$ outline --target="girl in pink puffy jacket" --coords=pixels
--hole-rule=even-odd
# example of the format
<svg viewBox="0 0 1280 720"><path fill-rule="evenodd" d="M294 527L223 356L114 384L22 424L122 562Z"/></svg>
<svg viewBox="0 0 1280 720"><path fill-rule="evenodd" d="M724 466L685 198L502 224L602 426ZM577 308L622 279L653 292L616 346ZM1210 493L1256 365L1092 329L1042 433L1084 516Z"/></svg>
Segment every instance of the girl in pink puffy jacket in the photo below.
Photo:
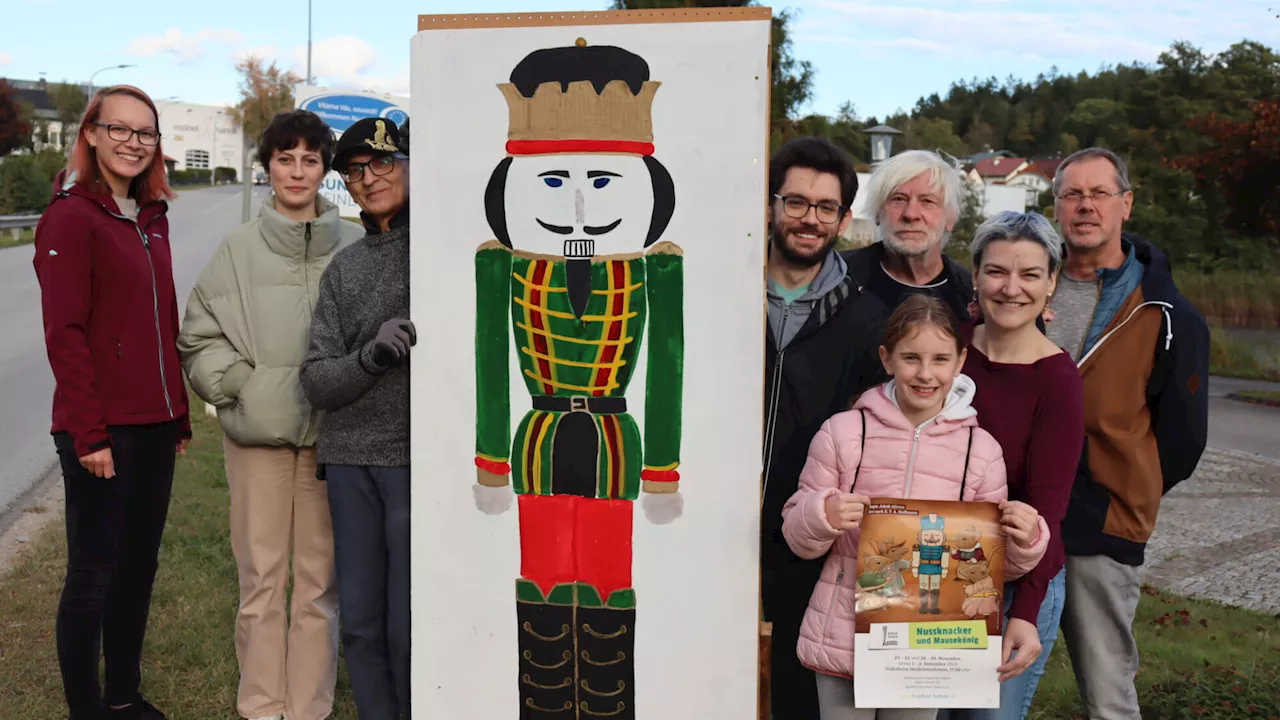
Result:
<svg viewBox="0 0 1280 720"><path fill-rule="evenodd" d="M998 502L1007 539L1006 580L1014 580L1034 568L1046 550L1050 531L1035 509L1025 503L1008 501L1005 468L1000 445L978 425L971 402L977 389L972 381L960 372L966 355L957 320L943 302L929 296L912 295L890 317L879 355L892 380L861 395L852 408L827 420L812 441L797 491L783 507L783 533L794 554L807 559L828 556L801 627L797 651L803 664L817 673L821 720L922 720L935 718L937 709L855 709L853 694L855 584L860 520L870 497ZM1006 637L1005 666L1014 640Z"/></svg>

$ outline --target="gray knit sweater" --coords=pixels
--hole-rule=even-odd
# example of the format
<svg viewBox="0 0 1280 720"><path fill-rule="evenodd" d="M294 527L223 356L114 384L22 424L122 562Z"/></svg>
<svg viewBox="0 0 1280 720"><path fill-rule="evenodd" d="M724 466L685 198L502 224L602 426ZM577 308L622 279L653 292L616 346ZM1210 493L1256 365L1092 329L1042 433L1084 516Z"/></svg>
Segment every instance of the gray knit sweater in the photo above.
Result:
<svg viewBox="0 0 1280 720"><path fill-rule="evenodd" d="M409 318L409 228L405 211L385 234L370 234L336 254L321 278L319 296L314 313L310 347L301 367L300 382L311 405L324 411L317 440L317 462L323 464L393 467L409 465L409 361L389 370L380 370L372 361L372 343L382 323L393 318Z"/></svg>

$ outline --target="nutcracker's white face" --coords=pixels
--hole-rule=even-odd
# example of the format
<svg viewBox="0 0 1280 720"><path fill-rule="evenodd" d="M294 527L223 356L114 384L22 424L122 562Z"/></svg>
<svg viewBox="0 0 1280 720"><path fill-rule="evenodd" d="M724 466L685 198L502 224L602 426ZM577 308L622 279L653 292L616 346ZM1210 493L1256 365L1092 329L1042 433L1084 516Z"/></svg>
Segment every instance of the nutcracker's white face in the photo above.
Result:
<svg viewBox="0 0 1280 720"><path fill-rule="evenodd" d="M640 157L629 155L583 154L520 156L514 158L508 170L504 195L507 229L513 249L562 257L566 240L593 240L595 255L642 252L650 226L654 205L654 194L650 172Z"/></svg>

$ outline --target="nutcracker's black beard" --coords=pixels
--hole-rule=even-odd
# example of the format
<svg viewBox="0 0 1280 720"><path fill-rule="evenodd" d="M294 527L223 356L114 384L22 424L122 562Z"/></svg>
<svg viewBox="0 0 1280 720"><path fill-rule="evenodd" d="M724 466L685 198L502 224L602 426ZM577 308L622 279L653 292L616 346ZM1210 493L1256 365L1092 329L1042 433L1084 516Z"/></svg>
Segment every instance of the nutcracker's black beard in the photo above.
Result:
<svg viewBox="0 0 1280 720"><path fill-rule="evenodd" d="M575 315L579 319L583 317L591 291L591 264L589 260L573 259L566 262L566 278L569 300Z"/></svg>
<svg viewBox="0 0 1280 720"><path fill-rule="evenodd" d="M564 255L566 259L566 283L570 303L576 317L580 320L584 314L591 292L591 258L594 254L594 240L566 240L564 244Z"/></svg>

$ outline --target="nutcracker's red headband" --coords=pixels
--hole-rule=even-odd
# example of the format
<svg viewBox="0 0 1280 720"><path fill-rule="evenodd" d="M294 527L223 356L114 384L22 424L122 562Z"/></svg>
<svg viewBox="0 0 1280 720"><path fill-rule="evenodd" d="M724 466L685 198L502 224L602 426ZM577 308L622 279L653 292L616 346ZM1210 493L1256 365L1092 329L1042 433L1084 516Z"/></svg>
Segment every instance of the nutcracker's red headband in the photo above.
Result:
<svg viewBox="0 0 1280 720"><path fill-rule="evenodd" d="M619 140L511 140L506 143L507 154L514 155L576 154L583 153L630 154L646 156L654 154L654 147L653 143Z"/></svg>

